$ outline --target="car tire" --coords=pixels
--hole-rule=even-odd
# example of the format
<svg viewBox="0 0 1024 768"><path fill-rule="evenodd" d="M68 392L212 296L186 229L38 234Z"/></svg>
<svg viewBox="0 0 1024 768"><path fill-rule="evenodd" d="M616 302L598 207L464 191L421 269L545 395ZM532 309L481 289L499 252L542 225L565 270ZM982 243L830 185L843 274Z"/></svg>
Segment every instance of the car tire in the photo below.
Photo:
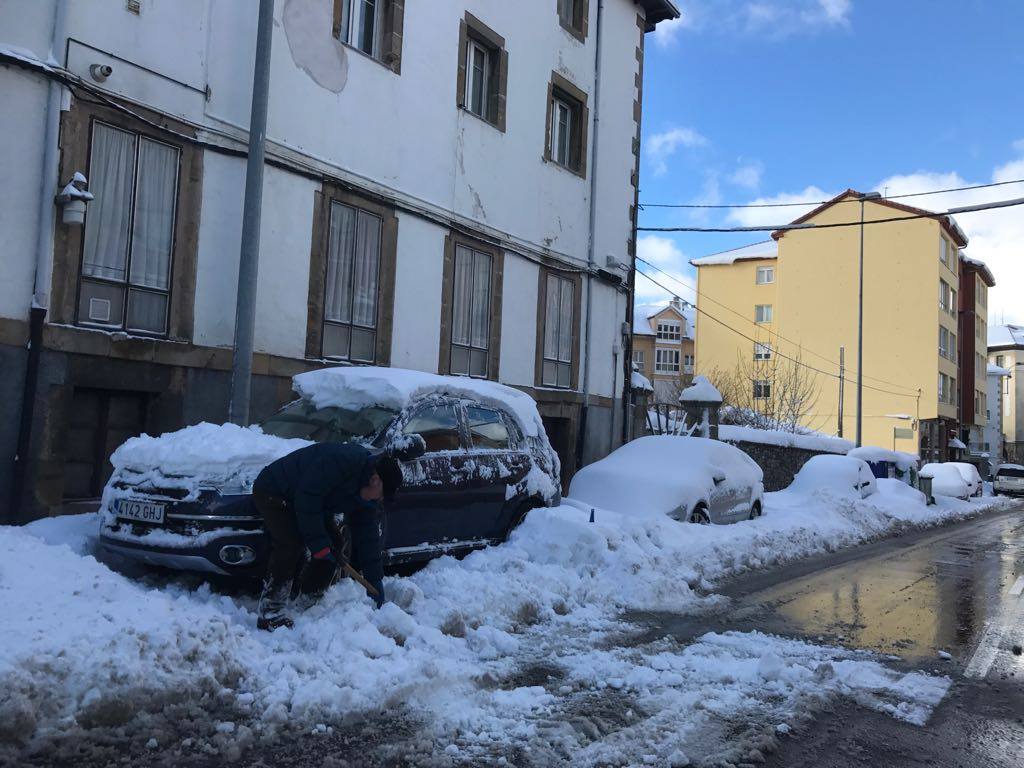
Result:
<svg viewBox="0 0 1024 768"><path fill-rule="evenodd" d="M532 510L543 506L544 505L534 498L523 503L515 512L502 540L507 542L512 533L525 519L528 513Z"/></svg>
<svg viewBox="0 0 1024 768"><path fill-rule="evenodd" d="M707 525L711 522L706 505L702 504L698 504L690 514L687 519L689 523L694 524Z"/></svg>
<svg viewBox="0 0 1024 768"><path fill-rule="evenodd" d="M760 502L755 502L751 507L749 520L754 520L758 518L762 515L762 508Z"/></svg>

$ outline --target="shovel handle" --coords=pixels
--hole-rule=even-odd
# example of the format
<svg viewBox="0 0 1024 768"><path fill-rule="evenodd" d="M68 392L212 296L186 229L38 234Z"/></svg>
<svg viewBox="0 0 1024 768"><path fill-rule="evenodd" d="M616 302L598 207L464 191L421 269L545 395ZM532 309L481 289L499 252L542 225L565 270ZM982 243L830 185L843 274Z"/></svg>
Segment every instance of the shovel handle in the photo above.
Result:
<svg viewBox="0 0 1024 768"><path fill-rule="evenodd" d="M342 561L342 566L346 574L351 578L358 582L367 592L370 596L375 598L379 597L379 591L365 579L360 572L355 569L346 561Z"/></svg>

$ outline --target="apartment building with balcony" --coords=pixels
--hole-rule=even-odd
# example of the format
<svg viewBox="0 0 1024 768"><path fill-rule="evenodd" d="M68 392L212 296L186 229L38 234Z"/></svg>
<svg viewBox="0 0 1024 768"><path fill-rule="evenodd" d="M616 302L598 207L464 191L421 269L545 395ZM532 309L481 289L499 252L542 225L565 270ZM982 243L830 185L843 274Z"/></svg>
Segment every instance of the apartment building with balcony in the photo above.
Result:
<svg viewBox="0 0 1024 768"><path fill-rule="evenodd" d="M985 438L986 416L988 408L988 384L987 363L988 328L987 319L988 291L995 285L995 279L987 265L962 253L960 257L958 310L959 326L959 395L961 442L968 446L968 455L983 466L991 448Z"/></svg>
<svg viewBox="0 0 1024 768"><path fill-rule="evenodd" d="M639 168L645 35L679 12L670 0L431 0L277 0L274 13L258 280L251 420L258 421L291 399L291 375L326 365L381 365L498 380L533 395L566 473L609 452L621 438L630 364L625 355ZM110 471L109 454L125 437L227 419L257 19L251 0L90 0L6 0L0 4L0 131L5 143L0 184L4 273L0 289L0 519L28 519L96 500ZM70 180L87 181L91 199L54 200Z"/></svg>
<svg viewBox="0 0 1024 768"><path fill-rule="evenodd" d="M1005 370L1005 375L1000 378L1001 430L1005 439L1002 459L1012 463L1024 463L1024 326L1012 324L990 326L988 333L988 363Z"/></svg>
<svg viewBox="0 0 1024 768"><path fill-rule="evenodd" d="M694 373L694 322L686 314L683 302L675 296L669 303L638 305L634 311L632 347L633 361L637 371L650 380L654 389L653 402L676 404L680 393L691 383Z"/></svg>
<svg viewBox="0 0 1024 768"><path fill-rule="evenodd" d="M696 369L699 374L734 368L740 358L753 360L776 353L800 359L805 376L812 381L817 394L804 419L805 427L856 438L859 261L862 232L864 259L863 384L863 443L919 453L926 459L944 460L958 454L961 438L959 400L962 381L960 311L962 252L968 240L951 216L933 217L926 211L886 199L861 200L861 194L851 189L795 220L802 228L775 232L770 241L692 261L698 270L698 307L726 323L704 322L696 346ZM991 285L991 275L980 262L970 262L970 287ZM967 369L973 401L975 388L984 394L984 371L977 377L974 344ZM845 362L845 380L840 403L840 356ZM771 382L751 382L757 398ZM972 294L973 322L984 322ZM866 225L860 226L862 204Z"/></svg>

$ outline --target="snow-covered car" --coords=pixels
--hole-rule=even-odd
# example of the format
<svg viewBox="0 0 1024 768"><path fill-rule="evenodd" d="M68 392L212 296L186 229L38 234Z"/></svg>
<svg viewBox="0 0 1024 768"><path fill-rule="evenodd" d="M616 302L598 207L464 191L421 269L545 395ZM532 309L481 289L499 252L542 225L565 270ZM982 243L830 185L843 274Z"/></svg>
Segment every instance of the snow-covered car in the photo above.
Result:
<svg viewBox="0 0 1024 768"><path fill-rule="evenodd" d="M998 467L993 478L993 493L996 495L1024 495L1024 466L1017 464L1003 464Z"/></svg>
<svg viewBox="0 0 1024 768"><path fill-rule="evenodd" d="M749 456L727 443L701 438L662 435L641 437L620 447L608 456L577 471L570 485L569 496L577 502L626 514L661 513L682 521L697 523L730 523L759 517L763 510L763 471Z"/></svg>
<svg viewBox="0 0 1024 768"><path fill-rule="evenodd" d="M946 463L930 463L923 466L918 476L925 478L931 478L931 496L946 496L966 500L970 498L972 490L962 473L951 461Z"/></svg>
<svg viewBox="0 0 1024 768"><path fill-rule="evenodd" d="M862 459L850 456L825 454L811 457L798 471L788 489L802 493L811 493L819 491L830 492L840 496L852 496L856 498L866 498L877 492L876 478L868 464Z"/></svg>
<svg viewBox="0 0 1024 768"><path fill-rule="evenodd" d="M219 574L258 576L264 570L267 548L262 521L251 502L252 483L263 466L313 442L358 442L375 451L388 451L401 460L405 483L394 502L386 508L385 561L391 565L459 553L504 540L531 508L560 503L559 464L531 396L494 382L390 368L340 367L299 374L292 383L299 397L256 428L203 423L157 437L142 436L128 440L110 457L115 469L104 491L100 540L106 550L154 565ZM349 546L343 520L338 519L339 547Z"/></svg>
<svg viewBox="0 0 1024 768"><path fill-rule="evenodd" d="M983 481L977 467L973 464L965 462L948 462L951 466L955 467L961 475L968 487L968 493L970 497L981 497L983 494Z"/></svg>

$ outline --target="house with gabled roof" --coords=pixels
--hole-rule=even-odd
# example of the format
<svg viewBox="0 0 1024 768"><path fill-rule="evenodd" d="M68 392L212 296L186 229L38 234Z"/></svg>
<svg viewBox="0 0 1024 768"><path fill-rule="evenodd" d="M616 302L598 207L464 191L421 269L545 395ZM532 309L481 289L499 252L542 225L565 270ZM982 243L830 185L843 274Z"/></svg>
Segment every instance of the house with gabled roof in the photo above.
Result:
<svg viewBox="0 0 1024 768"><path fill-rule="evenodd" d="M634 310L633 331L633 362L636 370L650 380L654 389L653 401L661 403L677 403L679 395L692 381L694 369L694 328L693 317L686 312L684 303L679 297L675 297L667 303L637 305Z"/></svg>

